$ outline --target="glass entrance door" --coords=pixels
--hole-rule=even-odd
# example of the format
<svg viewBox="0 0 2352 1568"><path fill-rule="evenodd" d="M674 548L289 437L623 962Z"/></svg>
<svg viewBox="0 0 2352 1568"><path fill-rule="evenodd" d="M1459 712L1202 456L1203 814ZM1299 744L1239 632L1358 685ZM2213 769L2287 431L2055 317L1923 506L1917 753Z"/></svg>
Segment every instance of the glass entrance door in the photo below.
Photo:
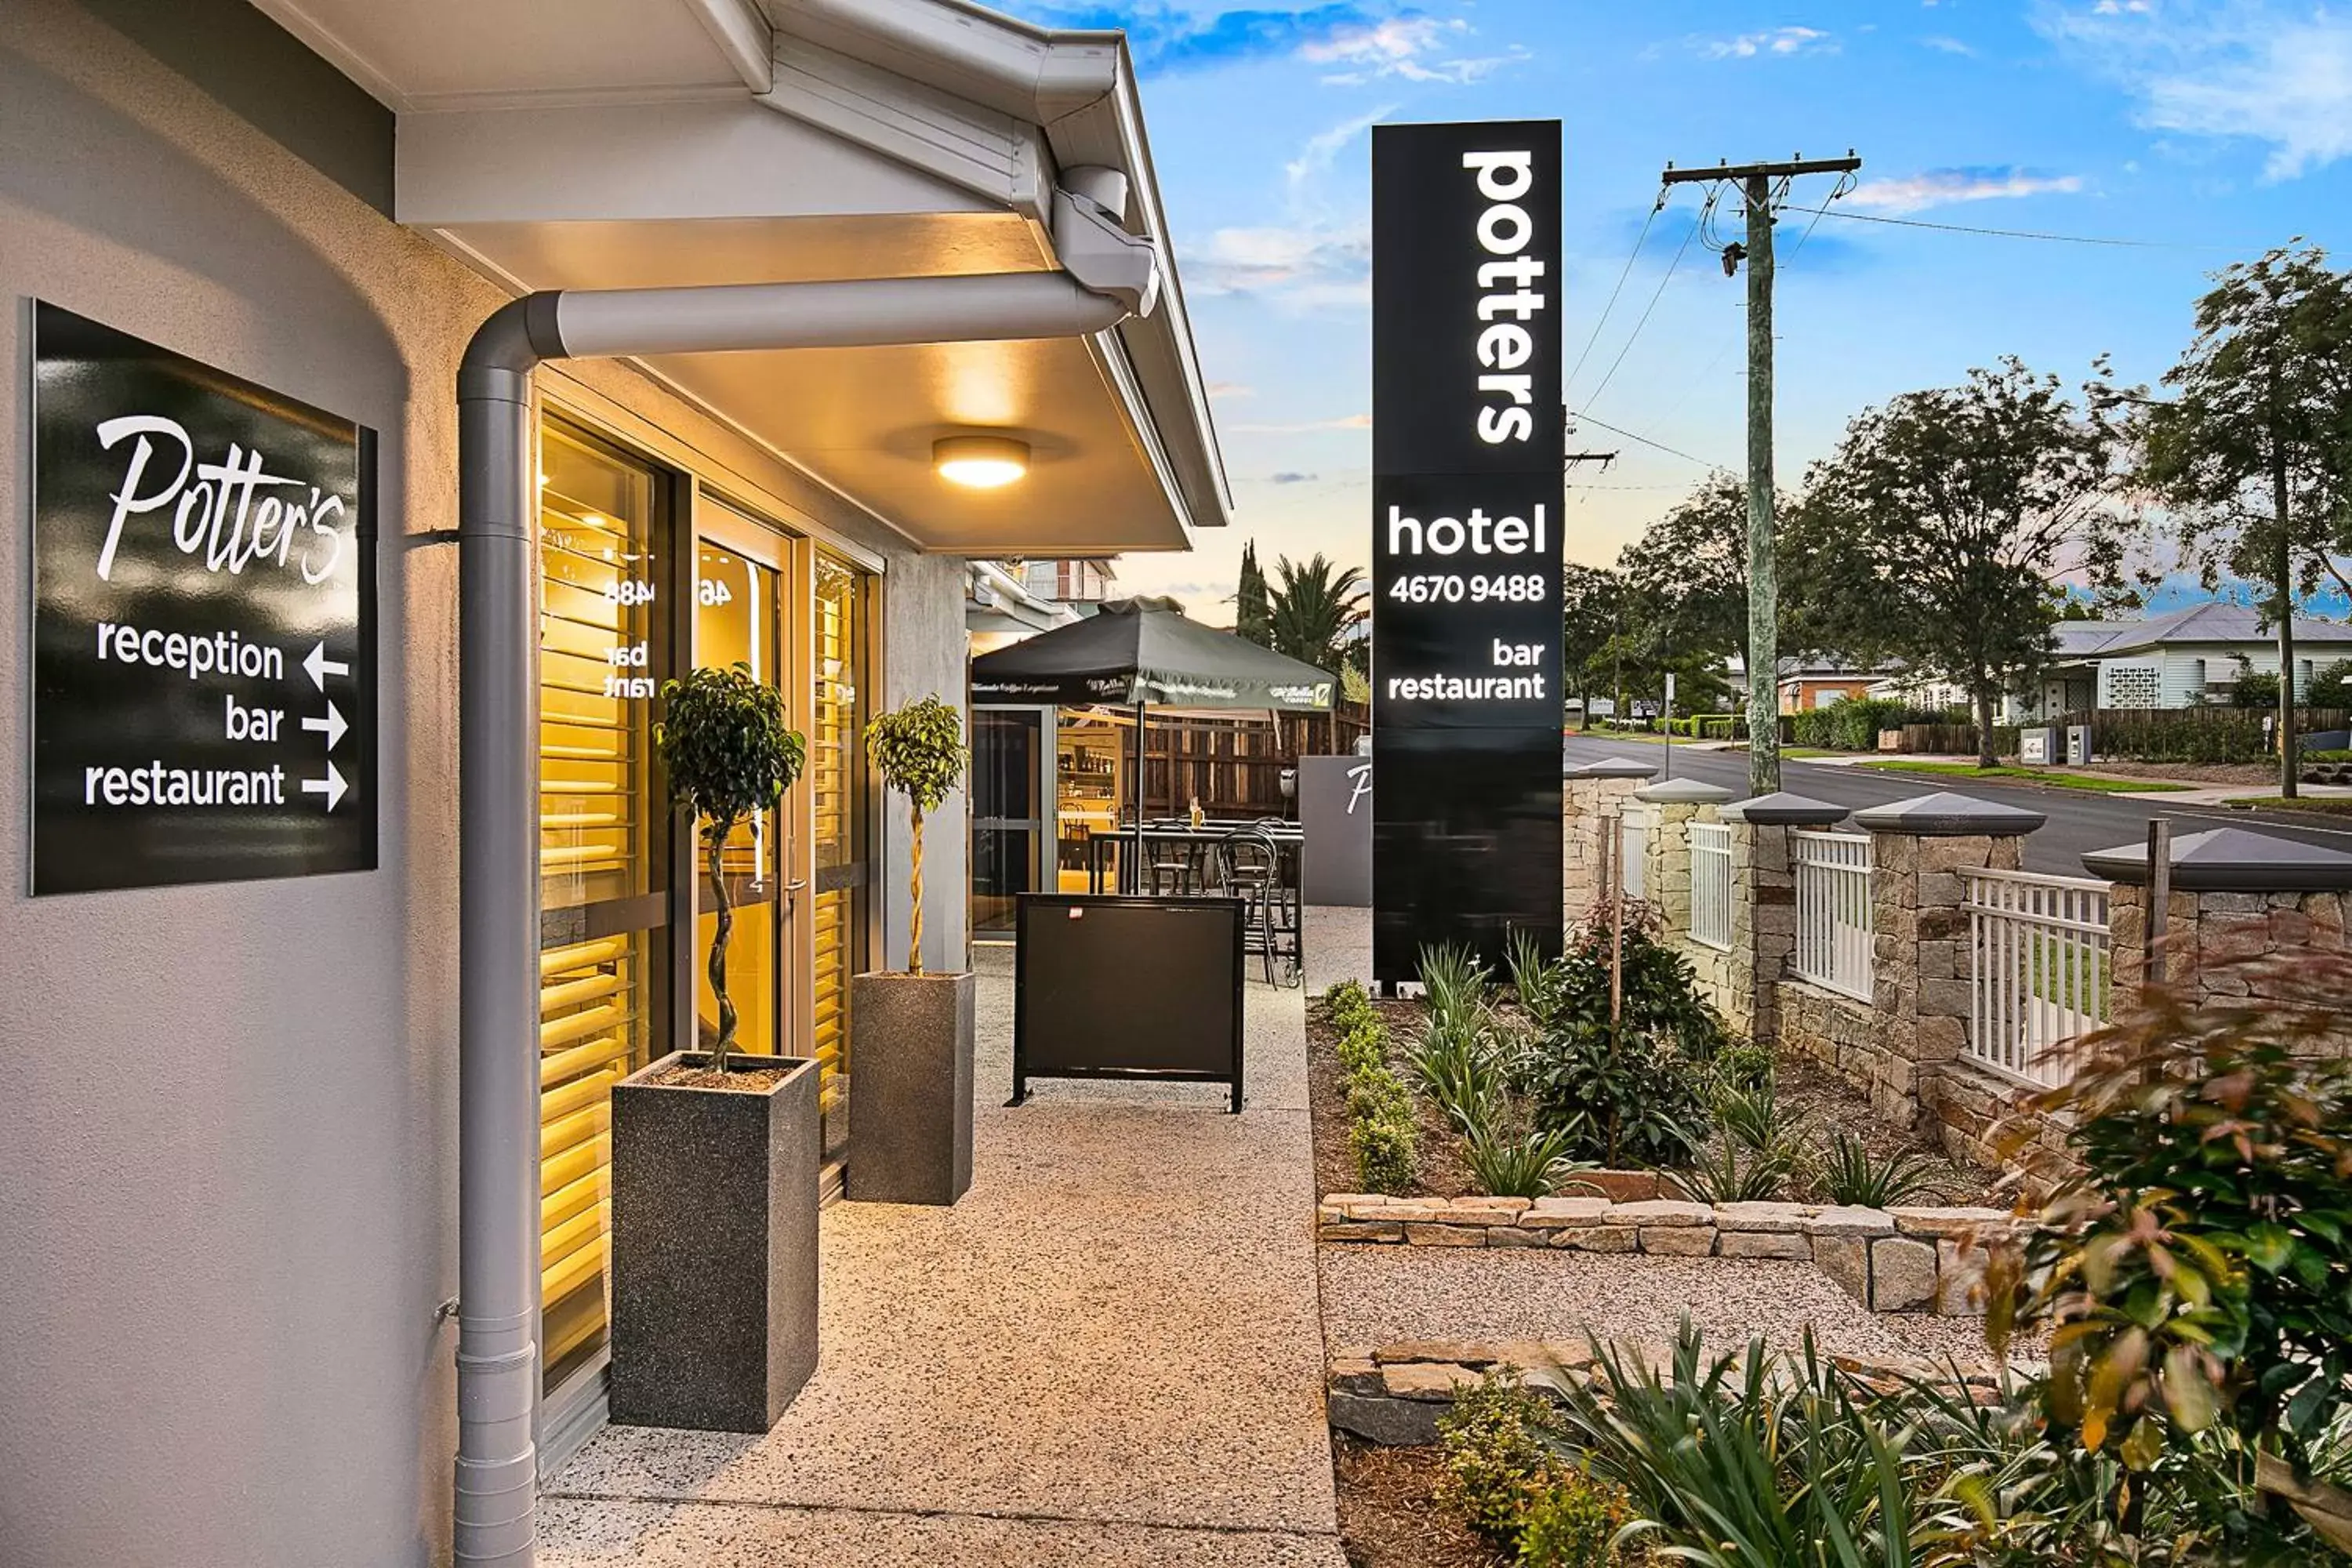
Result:
<svg viewBox="0 0 2352 1568"><path fill-rule="evenodd" d="M797 984L788 938L796 888L790 873L797 793L808 786L803 780L778 807L760 812L733 830L720 852L732 922L726 961L727 996L737 1011L736 1045L750 1053L776 1054L797 1051L803 988ZM695 661L703 668L745 667L755 680L784 691L787 725L803 724L792 700L792 611L783 589L791 541L765 534L772 562L754 557L762 536L711 525L708 518L697 550ZM698 825L695 847L696 943L691 958L697 979L696 1032L699 1047L715 1043L719 1030L718 997L708 971L718 922L707 845Z"/></svg>
<svg viewBox="0 0 2352 1568"><path fill-rule="evenodd" d="M977 709L972 710L971 925L976 937L1009 937L1013 930L1018 893L1042 890L1048 780L1045 757L1052 709Z"/></svg>
<svg viewBox="0 0 2352 1568"><path fill-rule="evenodd" d="M812 717L807 788L813 811L814 925L812 947L813 1050L820 1062L825 1163L835 1166L845 1157L848 1135L850 980L867 966L870 869L870 784L863 738L868 710L868 670L874 576L827 551L812 550Z"/></svg>

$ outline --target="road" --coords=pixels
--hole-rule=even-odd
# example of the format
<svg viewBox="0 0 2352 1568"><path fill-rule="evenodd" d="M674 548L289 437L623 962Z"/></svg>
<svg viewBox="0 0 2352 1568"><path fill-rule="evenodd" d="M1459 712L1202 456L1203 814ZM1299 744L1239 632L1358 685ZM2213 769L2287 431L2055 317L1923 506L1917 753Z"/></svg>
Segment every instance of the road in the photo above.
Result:
<svg viewBox="0 0 2352 1568"><path fill-rule="evenodd" d="M1783 761L1783 788L1792 793L1852 807L1881 805L1946 790L2044 812L2048 825L2026 838L2023 858L2026 870L2082 877L2082 854L2145 840L2147 821L2158 814L2172 819L2177 837L2231 825L2352 852L2352 823L2340 818L2323 826L2289 814L2239 811L2210 805L2168 805L2157 797L2127 798L2011 782L1880 773L1853 766L1789 759ZM1748 796L1748 757L1744 752L1707 751L1678 745L1672 748L1671 773L1730 788L1736 798ZM1563 751L1570 767L1618 756L1664 765L1664 746L1596 736L1566 739Z"/></svg>

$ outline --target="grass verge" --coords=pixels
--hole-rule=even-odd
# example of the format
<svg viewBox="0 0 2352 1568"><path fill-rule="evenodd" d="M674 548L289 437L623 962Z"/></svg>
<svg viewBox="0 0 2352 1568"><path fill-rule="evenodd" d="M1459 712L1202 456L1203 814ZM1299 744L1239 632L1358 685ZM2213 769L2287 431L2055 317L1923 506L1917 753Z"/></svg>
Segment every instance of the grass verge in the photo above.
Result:
<svg viewBox="0 0 2352 1568"><path fill-rule="evenodd" d="M1984 769L1969 763L1883 760L1856 764L1871 771L1972 778L2013 780L2053 787L2105 794L2175 792L2189 786L2147 780L2108 778L2027 767L2002 765Z"/></svg>
<svg viewBox="0 0 2352 1568"><path fill-rule="evenodd" d="M2352 816L2352 797L2299 797L2290 800L2275 795L2231 798L2223 804L2231 808L2306 812L2324 815Z"/></svg>

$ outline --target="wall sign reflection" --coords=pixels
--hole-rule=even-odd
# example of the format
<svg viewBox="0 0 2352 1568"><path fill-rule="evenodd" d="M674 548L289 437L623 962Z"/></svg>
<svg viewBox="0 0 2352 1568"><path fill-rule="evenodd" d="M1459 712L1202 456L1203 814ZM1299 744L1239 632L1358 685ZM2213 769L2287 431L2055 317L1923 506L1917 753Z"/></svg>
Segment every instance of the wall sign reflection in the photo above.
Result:
<svg viewBox="0 0 2352 1568"><path fill-rule="evenodd" d="M32 892L41 894L370 869L376 865L372 432L320 410L44 302L35 306Z"/></svg>

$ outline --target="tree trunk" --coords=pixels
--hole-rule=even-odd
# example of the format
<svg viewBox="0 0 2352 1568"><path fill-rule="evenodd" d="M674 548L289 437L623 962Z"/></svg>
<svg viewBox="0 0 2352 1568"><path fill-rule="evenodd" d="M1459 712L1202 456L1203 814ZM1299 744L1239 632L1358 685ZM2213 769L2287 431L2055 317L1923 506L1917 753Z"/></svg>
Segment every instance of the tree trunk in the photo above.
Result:
<svg viewBox="0 0 2352 1568"><path fill-rule="evenodd" d="M924 973L922 956L923 885L923 852L924 821L922 810L917 806L912 809L912 832L910 850L911 872L911 904L908 973L917 976Z"/></svg>
<svg viewBox="0 0 2352 1568"><path fill-rule="evenodd" d="M733 826L731 823L708 836L709 870L716 922L707 972L717 1003L719 1033L710 1053L710 1068L724 1074L738 1025L738 1013L727 991L726 952L731 934L733 921L732 907L725 879L723 855L725 840Z"/></svg>
<svg viewBox="0 0 2352 1568"><path fill-rule="evenodd" d="M1989 683L1979 682L1975 691L1975 701L1979 746L1978 764L1981 768L1990 768L1999 764L1994 740L1994 693Z"/></svg>

